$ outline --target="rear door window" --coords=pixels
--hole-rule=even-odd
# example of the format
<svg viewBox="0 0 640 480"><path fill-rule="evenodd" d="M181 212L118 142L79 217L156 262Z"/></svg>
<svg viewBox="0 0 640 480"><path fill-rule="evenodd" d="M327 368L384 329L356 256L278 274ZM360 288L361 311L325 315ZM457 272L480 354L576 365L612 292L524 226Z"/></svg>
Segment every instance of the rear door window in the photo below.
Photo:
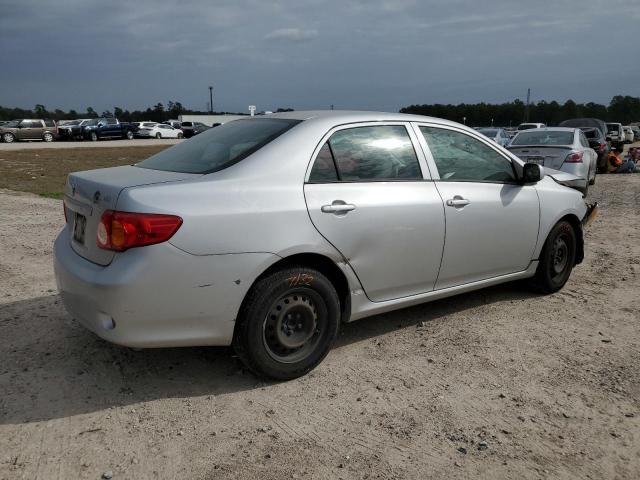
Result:
<svg viewBox="0 0 640 480"><path fill-rule="evenodd" d="M308 180L314 182L323 181L336 181L356 182L411 180L417 180L423 178L413 144L405 126L399 125L383 125L349 128L341 130L334 133L320 151ZM332 162L334 166L333 172L331 168Z"/></svg>

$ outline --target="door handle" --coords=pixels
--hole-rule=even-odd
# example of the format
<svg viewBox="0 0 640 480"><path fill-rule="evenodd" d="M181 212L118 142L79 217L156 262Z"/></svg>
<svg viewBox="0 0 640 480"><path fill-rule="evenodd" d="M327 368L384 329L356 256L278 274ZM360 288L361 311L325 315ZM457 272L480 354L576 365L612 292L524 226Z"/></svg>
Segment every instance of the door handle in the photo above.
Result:
<svg viewBox="0 0 640 480"><path fill-rule="evenodd" d="M344 203L343 201L335 201L330 205L323 205L320 210L324 213L345 214L348 212L356 209L356 205Z"/></svg>
<svg viewBox="0 0 640 480"><path fill-rule="evenodd" d="M446 205L458 208L463 207L471 203L469 200L463 198L463 197L456 195L453 199L449 199L446 201Z"/></svg>

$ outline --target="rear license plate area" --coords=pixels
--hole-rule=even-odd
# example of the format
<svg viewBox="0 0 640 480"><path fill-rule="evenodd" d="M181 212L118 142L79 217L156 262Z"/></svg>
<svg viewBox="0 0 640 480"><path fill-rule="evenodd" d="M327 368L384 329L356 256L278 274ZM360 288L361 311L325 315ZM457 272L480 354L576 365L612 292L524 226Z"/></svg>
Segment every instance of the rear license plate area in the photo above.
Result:
<svg viewBox="0 0 640 480"><path fill-rule="evenodd" d="M78 212L74 213L74 218L73 237L75 241L83 245L84 245L85 241L86 221L86 217Z"/></svg>
<svg viewBox="0 0 640 480"><path fill-rule="evenodd" d="M531 157L527 157L527 163L534 163L539 165L543 165L544 163L544 157L536 156L529 156Z"/></svg>

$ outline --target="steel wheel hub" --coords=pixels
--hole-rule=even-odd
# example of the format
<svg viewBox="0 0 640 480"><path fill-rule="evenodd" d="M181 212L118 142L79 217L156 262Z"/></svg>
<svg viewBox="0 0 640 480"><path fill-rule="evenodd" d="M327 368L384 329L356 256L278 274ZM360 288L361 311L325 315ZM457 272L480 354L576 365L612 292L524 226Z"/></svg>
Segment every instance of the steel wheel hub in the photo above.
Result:
<svg viewBox="0 0 640 480"><path fill-rule="evenodd" d="M313 348L317 342L318 335L320 331L318 324L318 315L313 301L309 296L302 293L291 293L282 297L273 304L265 320L263 333L265 344L271 356L281 361L292 361L299 356L304 355L306 351Z"/></svg>
<svg viewBox="0 0 640 480"><path fill-rule="evenodd" d="M552 254L552 262L554 273L561 274L565 269L567 265L569 254L569 250L566 242L563 237L558 237L554 242Z"/></svg>

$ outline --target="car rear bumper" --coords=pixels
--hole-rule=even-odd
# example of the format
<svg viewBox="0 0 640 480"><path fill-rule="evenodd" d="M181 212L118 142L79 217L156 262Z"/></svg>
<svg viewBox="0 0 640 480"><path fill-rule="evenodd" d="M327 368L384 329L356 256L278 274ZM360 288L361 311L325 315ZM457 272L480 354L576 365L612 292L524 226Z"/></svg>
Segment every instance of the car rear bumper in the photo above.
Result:
<svg viewBox="0 0 640 480"><path fill-rule="evenodd" d="M132 249L117 255L109 266L100 266L81 257L70 247L68 231L66 227L54 243L54 268L57 285L67 311L85 327L104 339L117 344L133 347L160 347L231 344L236 317L242 301L254 279L278 257L268 253L255 253L197 256L186 253L167 242L161 244Z"/></svg>

